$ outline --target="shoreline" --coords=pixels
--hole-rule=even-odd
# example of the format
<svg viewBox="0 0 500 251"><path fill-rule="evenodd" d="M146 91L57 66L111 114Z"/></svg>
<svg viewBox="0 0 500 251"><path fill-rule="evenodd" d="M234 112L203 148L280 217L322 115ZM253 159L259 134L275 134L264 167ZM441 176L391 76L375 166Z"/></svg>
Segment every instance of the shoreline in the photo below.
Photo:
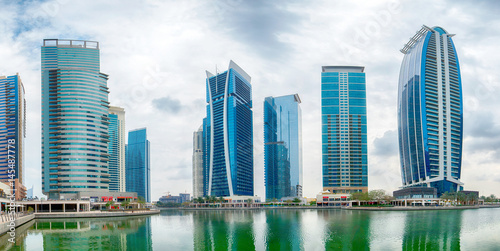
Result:
<svg viewBox="0 0 500 251"><path fill-rule="evenodd" d="M61 213L63 212L53 213L34 213L27 215L21 217L15 220L15 227L16 229L36 219L53 219L76 218L94 218L117 217L123 217L138 216L159 214L161 210L143 210L145 211L131 212L103 212L99 211L79 212L69 212ZM10 228L8 225L10 221L0 223L0 237L4 237L8 233Z"/></svg>
<svg viewBox="0 0 500 251"><path fill-rule="evenodd" d="M78 212L69 212L61 213L63 212L51 213L34 213L35 216L34 219L45 219L68 218L92 218L115 217L122 217L133 216L150 215L159 214L161 210L137 210L137 212L104 212L100 211Z"/></svg>
<svg viewBox="0 0 500 251"><path fill-rule="evenodd" d="M242 210L274 210L278 209L293 210L302 210L311 209L315 210L334 209L358 211L410 211L443 210L463 210L470 209L493 208L500 208L500 205L478 205L474 206L458 206L436 207L379 207L344 207L336 206L326 207L308 206L286 207L241 207L233 208L229 207L213 208L208 207L192 208L191 207L187 208L180 207L178 208L158 208L159 211L222 211L233 210L237 211Z"/></svg>

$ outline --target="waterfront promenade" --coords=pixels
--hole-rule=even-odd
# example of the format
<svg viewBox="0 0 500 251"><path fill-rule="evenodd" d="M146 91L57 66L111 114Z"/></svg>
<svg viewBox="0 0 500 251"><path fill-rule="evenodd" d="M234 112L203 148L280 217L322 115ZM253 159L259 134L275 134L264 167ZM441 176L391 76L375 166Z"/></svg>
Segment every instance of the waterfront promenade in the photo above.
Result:
<svg viewBox="0 0 500 251"><path fill-rule="evenodd" d="M96 211L74 212L63 212L41 213L33 213L29 214L19 213L14 214L14 221L15 229L30 221L34 219L42 219L75 218L97 218L120 217L137 216L146 215L150 215L159 214L161 210L127 210L125 211ZM0 216L0 236L4 235L5 233L9 232L11 222L11 218L6 214Z"/></svg>

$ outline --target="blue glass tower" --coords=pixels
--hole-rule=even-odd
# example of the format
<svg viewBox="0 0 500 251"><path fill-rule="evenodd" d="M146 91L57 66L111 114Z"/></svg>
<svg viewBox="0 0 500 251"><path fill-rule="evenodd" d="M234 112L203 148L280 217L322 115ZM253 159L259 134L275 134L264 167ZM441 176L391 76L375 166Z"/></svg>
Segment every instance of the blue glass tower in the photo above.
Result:
<svg viewBox="0 0 500 251"><path fill-rule="evenodd" d="M335 193L339 193L366 192L368 187L367 162L367 132L366 109L366 87L364 67L350 66L323 66L321 78L322 118L322 156L323 178L323 190L328 190Z"/></svg>
<svg viewBox="0 0 500 251"><path fill-rule="evenodd" d="M129 131L128 142L126 148L126 192L137 192L137 196L142 196L147 202L151 202L151 188L150 165L150 143L147 139L147 135L146 128L143 128Z"/></svg>
<svg viewBox="0 0 500 251"><path fill-rule="evenodd" d="M278 97L266 97L264 103L264 154L265 174L266 200L279 199L283 197L302 197L302 151L301 118L301 109L299 105L301 101L298 94Z"/></svg>
<svg viewBox="0 0 500 251"><path fill-rule="evenodd" d="M25 94L24 87L19 75L11 76L0 76L0 181L7 182L10 180L17 182L23 183L23 161L24 157L23 152L26 127L25 115L26 103L24 97Z"/></svg>
<svg viewBox="0 0 500 251"><path fill-rule="evenodd" d="M125 192L125 112L123 108L112 106L110 106L109 111L109 142L108 146L109 152L109 175L110 173L109 191Z"/></svg>
<svg viewBox="0 0 500 251"><path fill-rule="evenodd" d="M398 113L399 146L402 180L404 187L418 186L435 187L439 196L446 191L451 192L463 189L463 184L460 180L462 151L463 119L462 91L459 62L454 44L451 38L453 36L440 27L430 28L424 25L421 30L407 43L401 51L405 55L402 63L399 82Z"/></svg>
<svg viewBox="0 0 500 251"><path fill-rule="evenodd" d="M254 192L253 177L253 126L250 76L231 60L228 71L214 75L207 71L206 87L207 91L207 121L206 125L207 133L207 155L208 181L207 194L213 196L225 196L242 195L253 196Z"/></svg>
<svg viewBox="0 0 500 251"><path fill-rule="evenodd" d="M108 127L109 123L108 110L109 104L108 100L107 75L100 72L99 46L98 42L74 40L45 39L41 48L42 100L42 192L52 199L62 198L66 199L75 198L78 192L107 192L109 187L108 156Z"/></svg>

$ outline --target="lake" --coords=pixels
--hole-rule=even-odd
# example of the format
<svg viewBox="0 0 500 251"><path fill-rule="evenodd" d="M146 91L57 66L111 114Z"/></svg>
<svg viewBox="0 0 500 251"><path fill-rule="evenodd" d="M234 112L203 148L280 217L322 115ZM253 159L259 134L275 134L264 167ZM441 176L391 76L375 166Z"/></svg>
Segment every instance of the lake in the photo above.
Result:
<svg viewBox="0 0 500 251"><path fill-rule="evenodd" d="M160 215L120 218L35 220L15 230L18 237L16 246L10 246L3 241L0 245L0 250L234 250L500 250L500 208L488 209L417 211L354 211L335 209L300 209L193 211L176 210L162 211Z"/></svg>

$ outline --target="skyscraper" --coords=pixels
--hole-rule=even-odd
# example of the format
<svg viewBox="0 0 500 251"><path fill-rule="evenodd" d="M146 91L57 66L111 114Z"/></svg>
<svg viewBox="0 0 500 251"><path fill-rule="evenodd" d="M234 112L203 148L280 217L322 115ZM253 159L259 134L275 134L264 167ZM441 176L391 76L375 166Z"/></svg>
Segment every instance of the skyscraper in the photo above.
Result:
<svg viewBox="0 0 500 251"><path fill-rule="evenodd" d="M22 186L23 180L24 140L26 129L26 104L24 96L25 92L24 87L19 75L18 74L11 76L0 76L0 182L5 182L12 180ZM16 190L16 199L21 199L17 192Z"/></svg>
<svg viewBox="0 0 500 251"><path fill-rule="evenodd" d="M301 123L301 109L299 105L301 101L298 94L278 97L266 97L264 103L264 154L265 174L266 200L279 199L283 197L302 197L302 146Z"/></svg>
<svg viewBox="0 0 500 251"><path fill-rule="evenodd" d="M129 130L128 143L126 147L126 192L137 192L137 196L142 196L147 202L151 202L151 188L150 165L150 143L147 139L147 133L146 128L143 128L130 131Z"/></svg>
<svg viewBox="0 0 500 251"><path fill-rule="evenodd" d="M463 118L462 92L459 62L454 44L451 38L455 34L450 34L440 27L430 28L424 25L401 51L404 55L400 73L398 103L398 122L400 159L403 187L419 186L434 187L438 190L438 196L447 191L457 191L463 189L463 184L460 180L462 150Z"/></svg>
<svg viewBox="0 0 500 251"><path fill-rule="evenodd" d="M321 87L322 107L322 152L323 174L323 190L329 190L336 193L366 192L368 187L367 164L367 132L366 109L366 87L364 67L350 66L322 66L322 83Z"/></svg>
<svg viewBox="0 0 500 251"><path fill-rule="evenodd" d="M125 185L125 112L123 108L114 106L110 106L109 109L109 155L109 171L110 177L109 190L113 191L126 192Z"/></svg>
<svg viewBox="0 0 500 251"><path fill-rule="evenodd" d="M107 192L109 187L108 156L108 126L109 122L108 113L109 104L108 99L107 75L100 72L99 43L92 41L52 39L45 39L41 49L42 101L42 192L50 198L75 198L78 192Z"/></svg>
<svg viewBox="0 0 500 251"><path fill-rule="evenodd" d="M250 76L231 60L228 70L222 73L214 75L207 71L206 87L207 91L206 99L207 105L207 153L208 184L207 194L213 196L254 195L253 172L253 126Z"/></svg>
<svg viewBox="0 0 500 251"><path fill-rule="evenodd" d="M204 147L203 128L203 124L197 131L193 133L193 154L192 158L193 172L193 197L196 198L200 197L204 197Z"/></svg>

